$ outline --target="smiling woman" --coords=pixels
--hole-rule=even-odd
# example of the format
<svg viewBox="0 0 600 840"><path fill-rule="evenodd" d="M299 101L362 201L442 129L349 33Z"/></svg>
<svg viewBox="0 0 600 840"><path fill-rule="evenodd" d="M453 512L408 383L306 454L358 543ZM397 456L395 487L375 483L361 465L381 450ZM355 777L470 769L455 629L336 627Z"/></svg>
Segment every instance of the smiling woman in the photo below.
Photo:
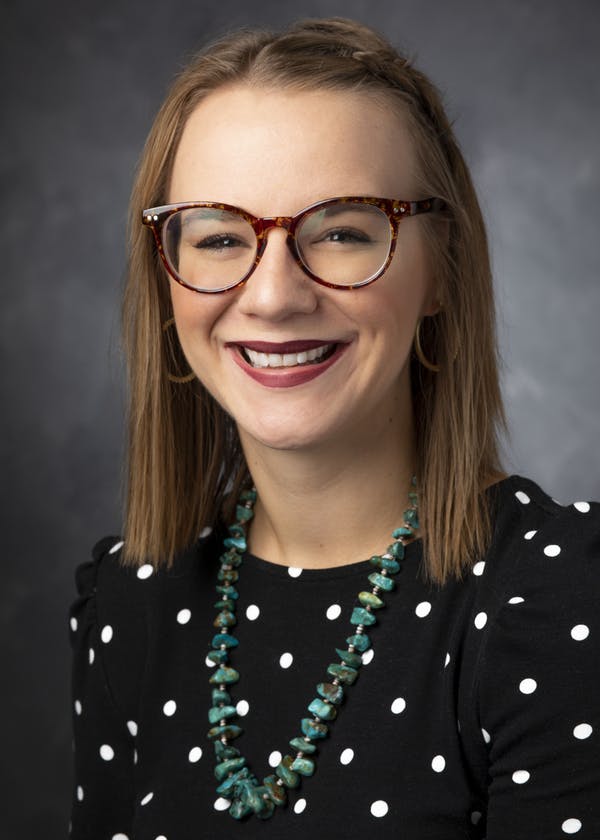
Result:
<svg viewBox="0 0 600 840"><path fill-rule="evenodd" d="M599 833L597 747L599 692L594 665L597 655L599 508L582 501L563 509L531 481L501 471L497 440L504 421L497 376L493 297L485 230L470 177L433 84L375 32L350 20L301 21L285 32L241 31L209 46L181 73L159 114L146 145L132 198L130 267L124 314L130 377L129 468L124 539L104 539L77 573L78 597L71 610L76 777L72 827L74 838L219 838L263 836L357 838L374 829L380 838L523 838Z"/></svg>

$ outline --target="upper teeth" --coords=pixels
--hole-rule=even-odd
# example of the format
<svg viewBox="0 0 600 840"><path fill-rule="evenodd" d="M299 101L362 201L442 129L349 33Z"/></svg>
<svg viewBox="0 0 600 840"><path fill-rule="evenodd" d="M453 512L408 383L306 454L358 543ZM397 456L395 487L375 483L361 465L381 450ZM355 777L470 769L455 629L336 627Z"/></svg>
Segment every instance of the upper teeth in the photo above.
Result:
<svg viewBox="0 0 600 840"><path fill-rule="evenodd" d="M257 352L244 346L244 351L253 367L290 367L315 361L323 356L333 345L327 344L316 348L298 353L290 353L282 354Z"/></svg>

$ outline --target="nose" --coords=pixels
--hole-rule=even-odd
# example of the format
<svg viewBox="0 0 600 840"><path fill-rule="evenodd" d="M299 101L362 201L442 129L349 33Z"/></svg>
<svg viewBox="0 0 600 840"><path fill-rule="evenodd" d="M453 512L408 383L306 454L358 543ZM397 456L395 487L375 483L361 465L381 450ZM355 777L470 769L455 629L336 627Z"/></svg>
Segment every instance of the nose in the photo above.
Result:
<svg viewBox="0 0 600 840"><path fill-rule="evenodd" d="M299 314L310 314L318 307L318 286L303 271L295 260L287 241L288 234L284 228L274 226L266 233L267 241L259 263L239 293L238 307L244 314L257 316L269 321L281 321Z"/></svg>

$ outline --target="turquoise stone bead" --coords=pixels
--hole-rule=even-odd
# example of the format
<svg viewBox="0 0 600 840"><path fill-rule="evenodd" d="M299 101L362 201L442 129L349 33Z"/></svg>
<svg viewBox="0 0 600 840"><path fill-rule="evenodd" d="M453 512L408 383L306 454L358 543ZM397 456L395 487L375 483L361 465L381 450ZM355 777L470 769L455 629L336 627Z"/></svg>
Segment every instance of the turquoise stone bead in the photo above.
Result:
<svg viewBox="0 0 600 840"><path fill-rule="evenodd" d="M375 624L377 620L376 617L365 609L360 607L355 607L350 618L350 622L355 625L361 625L370 626Z"/></svg>
<svg viewBox="0 0 600 840"><path fill-rule="evenodd" d="M207 655L207 659L208 659L217 665L220 665L226 663L228 659L228 652L225 650L212 650Z"/></svg>
<svg viewBox="0 0 600 840"><path fill-rule="evenodd" d="M229 611L221 611L217 616L212 625L218 628L223 627L229 627L234 626L237 622L236 616Z"/></svg>
<svg viewBox="0 0 600 840"><path fill-rule="evenodd" d="M253 511L250 509L238 504L236 507L236 518L239 523L248 522L252 519L253 515Z"/></svg>
<svg viewBox="0 0 600 840"><path fill-rule="evenodd" d="M292 747L298 751L301 751L308 754L312 754L316 752L317 749L315 745L307 741L303 738L299 737L295 737L290 740L289 743Z"/></svg>
<svg viewBox="0 0 600 840"><path fill-rule="evenodd" d="M228 739L233 739L242 734L243 730L241 727L233 724L229 724L224 726L217 726L210 729L207 735L209 740L215 740L224 737Z"/></svg>
<svg viewBox="0 0 600 840"><path fill-rule="evenodd" d="M223 760L238 757L241 755L240 751L234 746L224 744L218 740L213 742L216 759Z"/></svg>
<svg viewBox="0 0 600 840"><path fill-rule="evenodd" d="M272 802L277 806L284 806L287 800L287 794L284 786L277 783L278 776L274 775L268 775L263 781L266 790Z"/></svg>
<svg viewBox="0 0 600 840"><path fill-rule="evenodd" d="M220 568L217 574L217 577L220 582L224 582L232 584L237 582L239 579L239 574L237 570L233 569L226 569Z"/></svg>
<svg viewBox="0 0 600 840"><path fill-rule="evenodd" d="M239 594L234 586L228 585L217 585L215 588L218 593L223 595L227 595L228 598L236 600L239 598Z"/></svg>
<svg viewBox="0 0 600 840"><path fill-rule="evenodd" d="M264 801L261 794L260 789L249 780L243 780L237 785L236 792L237 796L245 805L249 806L254 813L260 812L264 806Z"/></svg>
<svg viewBox="0 0 600 840"><path fill-rule="evenodd" d="M237 709L233 706L216 706L210 708L208 716L210 724L216 724L221 720L231 718L237 715Z"/></svg>
<svg viewBox="0 0 600 840"><path fill-rule="evenodd" d="M223 781L229 774L230 772L234 772L245 766L247 760L241 756L226 760L216 765L214 772L216 777L219 782Z"/></svg>
<svg viewBox="0 0 600 840"><path fill-rule="evenodd" d="M358 671L349 666L333 663L327 667L327 672L333 676L338 678L344 685L352 685L358 677Z"/></svg>
<svg viewBox="0 0 600 840"><path fill-rule="evenodd" d="M229 684L235 683L239 681L239 673L234 669L230 667L221 667L209 678L209 682L214 685Z"/></svg>
<svg viewBox="0 0 600 840"><path fill-rule="evenodd" d="M219 649L223 645L227 648L233 648L239 646L239 641L234 636L227 634L216 634L212 640L212 648Z"/></svg>
<svg viewBox="0 0 600 840"><path fill-rule="evenodd" d="M275 769L277 775L289 789L293 789L298 787L300 781L298 773L292 770L291 767L293 760L292 756L286 755Z"/></svg>
<svg viewBox="0 0 600 840"><path fill-rule="evenodd" d="M387 553L391 554L396 560L403 560L405 551L403 543L398 541L396 541L389 545L387 549Z"/></svg>
<svg viewBox="0 0 600 840"><path fill-rule="evenodd" d="M297 772L303 776L313 776L315 769L315 762L311 759L303 757L297 757L291 765L291 769L296 772Z"/></svg>
<svg viewBox="0 0 600 840"><path fill-rule="evenodd" d="M347 665L351 666L353 668L359 668L362 664L362 659L360 655L356 653L341 649L336 649L336 651L341 660Z"/></svg>
<svg viewBox="0 0 600 840"><path fill-rule="evenodd" d="M319 683L316 688L319 695L324 699L330 703L337 705L341 704L344 694L343 689L340 685L336 685L332 683Z"/></svg>
<svg viewBox="0 0 600 840"><path fill-rule="evenodd" d="M333 720L337 716L337 712L334 706L319 698L315 698L309 705L308 708L309 712L324 720Z"/></svg>
<svg viewBox="0 0 600 840"><path fill-rule="evenodd" d="M399 539L403 537L410 537L413 533L413 529L405 526L403 526L396 529L392 532L392 536L396 539Z"/></svg>
<svg viewBox="0 0 600 840"><path fill-rule="evenodd" d="M304 735L314 740L325 738L328 733L328 728L325 724L317 722L308 718L303 718L301 721L301 730Z"/></svg>
<svg viewBox="0 0 600 840"><path fill-rule="evenodd" d="M261 811L255 812L257 817L262 820L268 819L274 814L275 806L268 793L264 785L257 789L261 795L262 801L262 806Z"/></svg>
<svg viewBox="0 0 600 840"><path fill-rule="evenodd" d="M249 805L241 801L241 799L235 798L232 802L227 812L235 819L239 820L253 812Z"/></svg>
<svg viewBox="0 0 600 840"><path fill-rule="evenodd" d="M228 531L231 537L245 538L245 529L241 525L237 524L233 524L228 526Z"/></svg>
<svg viewBox="0 0 600 840"><path fill-rule="evenodd" d="M216 602L212 605L218 610L227 610L233 612L235 611L237 605L235 601L230 599L223 599Z"/></svg>
<svg viewBox="0 0 600 840"><path fill-rule="evenodd" d="M419 528L419 524L417 511L413 509L407 509L404 513L404 521L407 525L415 530Z"/></svg>
<svg viewBox="0 0 600 840"><path fill-rule="evenodd" d="M363 652L370 647L370 637L365 633L360 634L355 634L348 637L346 639L347 644L352 646L356 648L359 652Z"/></svg>
<svg viewBox="0 0 600 840"><path fill-rule="evenodd" d="M358 598L361 604L365 607L369 606L373 609L379 609L385 606L385 603L376 595L370 592L363 591L358 594Z"/></svg>
<svg viewBox="0 0 600 840"><path fill-rule="evenodd" d="M221 795L227 797L232 795L232 792L237 784L241 781L249 777L249 770L246 766L236 772L231 776L227 778L216 788L216 792Z"/></svg>
<svg viewBox="0 0 600 840"><path fill-rule="evenodd" d="M418 493L412 491L408 493L408 497L412 504L416 507L418 502Z"/></svg>
<svg viewBox="0 0 600 840"><path fill-rule="evenodd" d="M234 548L242 552L246 551L247 547L246 541L244 537L235 536L231 536L223 539L223 544L228 548Z"/></svg>
<svg viewBox="0 0 600 840"><path fill-rule="evenodd" d="M384 569L394 575L400 571L400 565L396 560L380 556L375 556L370 558L370 563L380 569Z"/></svg>
<svg viewBox="0 0 600 840"><path fill-rule="evenodd" d="M395 588L395 584L394 580L378 573L374 572L369 575L368 579L371 584L379 587L385 591L391 591Z"/></svg>
<svg viewBox="0 0 600 840"><path fill-rule="evenodd" d="M255 488L249 488L241 491L239 497L240 501L246 502L249 501L253 503L257 500L257 492Z"/></svg>

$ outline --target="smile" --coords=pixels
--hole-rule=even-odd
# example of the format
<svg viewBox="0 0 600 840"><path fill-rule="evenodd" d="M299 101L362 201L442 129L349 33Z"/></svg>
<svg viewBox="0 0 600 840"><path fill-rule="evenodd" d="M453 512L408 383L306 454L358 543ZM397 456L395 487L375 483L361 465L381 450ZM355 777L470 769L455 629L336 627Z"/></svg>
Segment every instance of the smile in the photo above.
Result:
<svg viewBox="0 0 600 840"><path fill-rule="evenodd" d="M335 350L337 344L325 344L315 348L294 353L271 353L259 352L243 346L240 349L246 360L254 368L263 368L294 367L315 364L329 357Z"/></svg>
<svg viewBox="0 0 600 840"><path fill-rule="evenodd" d="M306 384L322 375L343 356L349 346L348 342L323 339L309 339L284 342L244 341L227 343L233 360L251 379L268 388L288 388Z"/></svg>

